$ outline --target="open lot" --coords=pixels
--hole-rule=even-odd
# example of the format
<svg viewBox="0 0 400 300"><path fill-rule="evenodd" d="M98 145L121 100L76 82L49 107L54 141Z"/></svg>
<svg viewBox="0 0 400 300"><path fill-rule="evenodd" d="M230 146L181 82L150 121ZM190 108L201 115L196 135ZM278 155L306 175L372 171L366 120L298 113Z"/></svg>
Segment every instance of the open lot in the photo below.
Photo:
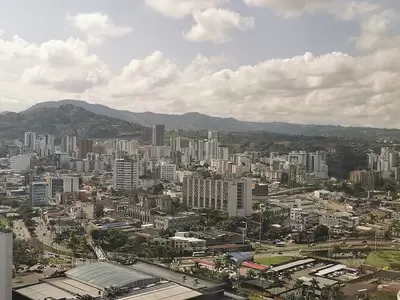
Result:
<svg viewBox="0 0 400 300"><path fill-rule="evenodd" d="M400 251L395 251L388 250L384 251L380 251L374 252L369 253L368 258L367 256L366 262L367 264L381 268L385 268L395 270L400 270Z"/></svg>

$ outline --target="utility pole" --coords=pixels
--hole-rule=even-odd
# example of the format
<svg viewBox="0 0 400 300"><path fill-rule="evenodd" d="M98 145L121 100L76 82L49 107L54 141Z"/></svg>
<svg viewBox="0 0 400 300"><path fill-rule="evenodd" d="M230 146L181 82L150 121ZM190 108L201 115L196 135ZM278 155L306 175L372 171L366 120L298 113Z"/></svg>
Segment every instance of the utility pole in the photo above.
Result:
<svg viewBox="0 0 400 300"><path fill-rule="evenodd" d="M264 215L263 215L266 210L266 206L264 204L260 204L260 221L259 238L259 242L261 245L262 237L262 227L264 219Z"/></svg>

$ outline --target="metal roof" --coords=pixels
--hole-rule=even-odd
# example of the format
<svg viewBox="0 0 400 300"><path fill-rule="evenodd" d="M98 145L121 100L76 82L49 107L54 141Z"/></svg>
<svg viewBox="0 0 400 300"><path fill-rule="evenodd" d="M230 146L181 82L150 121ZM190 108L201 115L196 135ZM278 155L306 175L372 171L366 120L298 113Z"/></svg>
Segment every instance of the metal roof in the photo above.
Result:
<svg viewBox="0 0 400 300"><path fill-rule="evenodd" d="M155 282L159 280L152 276L127 268L110 263L102 262L92 264L87 264L76 267L66 272L67 277L102 288L107 288L112 286L121 287L130 285L144 281L147 282Z"/></svg>
<svg viewBox="0 0 400 300"><path fill-rule="evenodd" d="M308 258L310 259L305 259L296 261L282 265L276 266L271 269L277 272L292 268L303 265L310 263L315 262L315 259Z"/></svg>

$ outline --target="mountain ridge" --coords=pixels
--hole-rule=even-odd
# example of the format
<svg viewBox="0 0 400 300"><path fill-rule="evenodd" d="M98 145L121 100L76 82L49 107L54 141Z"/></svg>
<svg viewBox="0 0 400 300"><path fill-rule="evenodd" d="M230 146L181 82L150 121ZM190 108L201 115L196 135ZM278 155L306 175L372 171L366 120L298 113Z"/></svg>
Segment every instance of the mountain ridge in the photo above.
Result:
<svg viewBox="0 0 400 300"><path fill-rule="evenodd" d="M52 134L58 137L65 135L76 135L81 137L94 138L111 138L126 134L134 136L140 135L141 126L137 124L116 118L94 113L81 107L69 104L65 104L57 107L38 107L34 109L24 111L19 113L11 112L0 115L0 138L19 138L23 136L24 132L31 131L41 134L46 133Z"/></svg>
<svg viewBox="0 0 400 300"><path fill-rule="evenodd" d="M298 124L282 122L261 122L241 121L231 117L227 118L215 117L195 112L191 112L183 114L162 114L150 112L137 113L125 110L117 110L101 104L94 104L79 100L65 99L63 100L42 102L32 106L25 111L29 111L44 107L58 107L65 104L68 104L84 108L99 115L103 115L139 124L143 126L149 126L152 124L165 124L167 129L177 129L187 131L214 130L227 132L266 131L277 133L296 135L306 135L335 136L345 138L380 138L394 135L400 137L400 129L388 129L380 128L331 125Z"/></svg>

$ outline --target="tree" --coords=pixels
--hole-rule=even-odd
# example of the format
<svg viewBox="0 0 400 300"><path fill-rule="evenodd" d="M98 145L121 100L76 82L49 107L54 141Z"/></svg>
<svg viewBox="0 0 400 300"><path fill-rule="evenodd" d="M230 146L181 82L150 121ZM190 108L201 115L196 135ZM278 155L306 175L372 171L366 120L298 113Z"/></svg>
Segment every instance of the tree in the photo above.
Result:
<svg viewBox="0 0 400 300"><path fill-rule="evenodd" d="M96 205L95 208L95 215L97 218L101 218L104 217L104 206L98 205Z"/></svg>
<svg viewBox="0 0 400 300"><path fill-rule="evenodd" d="M95 300L95 298L90 295L76 295L77 299L78 300Z"/></svg>
<svg viewBox="0 0 400 300"><path fill-rule="evenodd" d="M246 274L246 279L249 280L255 279L256 275L254 271L255 270L249 269Z"/></svg>

